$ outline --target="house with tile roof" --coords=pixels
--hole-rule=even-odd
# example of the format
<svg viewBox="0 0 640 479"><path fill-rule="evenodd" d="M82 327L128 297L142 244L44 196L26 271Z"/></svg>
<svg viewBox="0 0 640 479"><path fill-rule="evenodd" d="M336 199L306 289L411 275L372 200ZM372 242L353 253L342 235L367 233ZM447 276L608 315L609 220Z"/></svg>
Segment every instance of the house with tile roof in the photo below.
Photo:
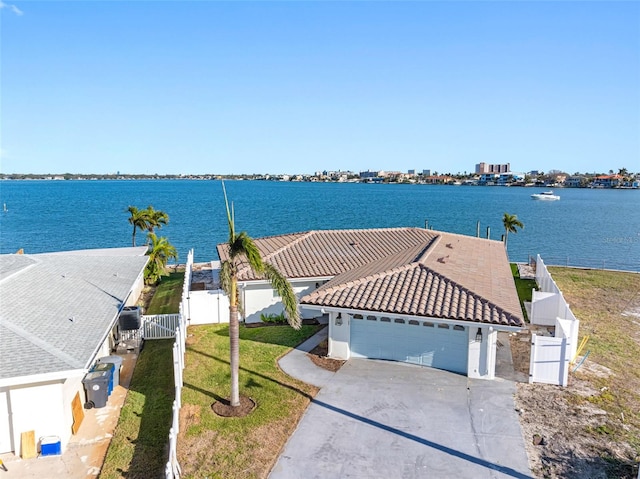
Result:
<svg viewBox="0 0 640 479"><path fill-rule="evenodd" d="M329 356L338 359L357 357L395 360L439 368L478 378L494 379L497 331L518 331L525 325L504 245L498 241L418 228L380 229L311 231L257 239L256 243L265 260L276 266L290 281L299 298L303 317L312 317L325 314L329 316ZM282 307L270 286L244 263L237 269L246 322L258 321L262 313L281 313ZM217 247L221 261L228 258L227 245L222 244Z"/></svg>
<svg viewBox="0 0 640 479"><path fill-rule="evenodd" d="M64 449L74 429L73 401L84 404L86 399L82 380L97 358L109 355L113 347L113 332L122 308L135 304L144 285L143 272L148 260L146 247L74 251L40 254L20 254L0 255L0 453L11 452L21 455L21 433L35 431L35 437L58 436Z"/></svg>

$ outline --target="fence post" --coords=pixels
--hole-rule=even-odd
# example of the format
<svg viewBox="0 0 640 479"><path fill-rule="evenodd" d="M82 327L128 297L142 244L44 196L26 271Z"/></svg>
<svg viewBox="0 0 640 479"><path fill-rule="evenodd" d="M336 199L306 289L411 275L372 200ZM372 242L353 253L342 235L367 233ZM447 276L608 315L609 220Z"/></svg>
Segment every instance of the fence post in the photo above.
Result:
<svg viewBox="0 0 640 479"><path fill-rule="evenodd" d="M530 362L529 377L529 383L533 383L535 378L535 361L536 351L535 347L536 343L536 335L532 333L531 342Z"/></svg>

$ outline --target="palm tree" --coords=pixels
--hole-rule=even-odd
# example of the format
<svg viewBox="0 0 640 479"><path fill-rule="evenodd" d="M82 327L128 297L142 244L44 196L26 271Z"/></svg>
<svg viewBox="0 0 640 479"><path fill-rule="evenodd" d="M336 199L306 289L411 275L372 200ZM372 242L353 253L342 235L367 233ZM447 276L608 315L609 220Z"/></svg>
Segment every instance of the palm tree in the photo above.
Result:
<svg viewBox="0 0 640 479"><path fill-rule="evenodd" d="M261 254L253 239L244 232L236 233L233 204L230 210L225 187L222 183L228 221L229 235L228 245L229 249L229 257L222 263L219 277L222 288L229 298L229 327L230 349L231 387L230 406L235 407L240 406L239 385L239 319L238 315L239 301L238 280L237 276L239 263L246 263L258 275L262 276L269 281L274 289L282 299L286 318L290 326L298 330L301 325L297 299L290 284L284 276L272 265L263 261Z"/></svg>
<svg viewBox="0 0 640 479"><path fill-rule="evenodd" d="M167 276L166 268L168 260L178 258L177 250L174 246L170 244L166 237L162 237L158 238L154 233L148 233L149 249L147 253L149 260L145 269L145 280L147 284L155 284L159 282L162 276Z"/></svg>
<svg viewBox="0 0 640 479"><path fill-rule="evenodd" d="M503 224L506 232L505 237L505 250L507 247L508 234L511 233L517 234L517 228L524 228L524 224L519 220L518 221L517 215L512 215L505 212L503 216Z"/></svg>
<svg viewBox="0 0 640 479"><path fill-rule="evenodd" d="M135 248L136 244L136 229L147 230L149 227L149 211L146 209L141 210L134 206L129 206L127 210L130 214L128 220L131 225L133 225L132 244Z"/></svg>
<svg viewBox="0 0 640 479"><path fill-rule="evenodd" d="M151 205L146 209L148 216L148 223L147 228L150 233L154 233L154 228L159 228L163 226L168 224L169 220L168 214L160 210L155 210Z"/></svg>

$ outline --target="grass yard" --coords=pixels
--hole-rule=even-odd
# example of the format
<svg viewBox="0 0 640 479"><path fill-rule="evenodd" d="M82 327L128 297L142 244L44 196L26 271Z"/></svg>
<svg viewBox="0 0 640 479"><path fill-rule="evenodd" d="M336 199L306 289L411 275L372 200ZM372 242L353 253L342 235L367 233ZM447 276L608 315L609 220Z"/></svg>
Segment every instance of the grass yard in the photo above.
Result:
<svg viewBox="0 0 640 479"><path fill-rule="evenodd" d="M525 307L524 306L524 302L531 302L532 296L532 289L537 287L535 280L531 280L521 279L518 272L517 265L516 263L510 263L511 269L514 279L523 314L526 319L528 319Z"/></svg>
<svg viewBox="0 0 640 479"><path fill-rule="evenodd" d="M145 314L149 315L162 314L171 314L179 312L179 305L181 300L183 281L184 283L184 272L174 272L163 278L157 287L147 310Z"/></svg>
<svg viewBox="0 0 640 479"><path fill-rule="evenodd" d="M127 396L120 414L120 418L109 447L100 475L100 479L113 479L125 477L129 479L144 479L162 477L167 458L166 450L171 423L174 392L172 348L174 339L147 341L137 361Z"/></svg>
<svg viewBox="0 0 640 479"><path fill-rule="evenodd" d="M183 405L181 411L181 432L178 444L179 461L185 478L262 478L266 477L286 441L295 428L302 414L317 391L315 387L296 380L283 373L277 365L277 359L318 330L318 326L303 326L299 332L287 326L240 328L240 393L255 400L258 407L245 418L219 418L211 409L211 404L218 399L228 397L230 392L229 349L228 325L191 326L188 331L186 361L184 374Z"/></svg>
<svg viewBox="0 0 640 479"><path fill-rule="evenodd" d="M604 427L610 437L628 441L634 446L640 456L640 274L554 267L550 267L549 271L562 291L573 312L580 320L580 339L588 334L589 340L582 354L590 350L588 361L594 362L611 370L611 374L591 380L592 384L601 394L586 399L579 395L574 398L577 402L588 400L609 413L611 419ZM581 371L577 370L576 376L581 378Z"/></svg>

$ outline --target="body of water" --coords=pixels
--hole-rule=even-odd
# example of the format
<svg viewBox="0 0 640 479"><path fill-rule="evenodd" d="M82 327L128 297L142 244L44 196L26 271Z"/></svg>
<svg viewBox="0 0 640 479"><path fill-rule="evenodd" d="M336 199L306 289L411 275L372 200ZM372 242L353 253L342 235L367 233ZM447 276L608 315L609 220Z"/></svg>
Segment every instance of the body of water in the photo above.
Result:
<svg viewBox="0 0 640 479"><path fill-rule="evenodd" d="M491 239L500 239L504 232L502 217L505 212L516 215L525 225L524 229L509 235L508 250L511 261L527 261L530 255L541 254L547 263L640 271L640 190L556 189L561 201L534 201L529 196L541 188L339 183L305 183L254 181L227 181L228 195L235 205L236 227L256 237L317 229L374 228L407 226L424 227L425 223L438 230L475 236L478 220L482 237L486 237L488 226ZM221 183L216 181L164 180L113 180L105 181L0 181L0 202L7 207L0 215L0 253L13 253L22 248L28 253L94 248L130 246L132 233L127 206L132 205L142 208L150 205L169 214L169 224L156 232L166 237L179 251L179 262L185 261L188 250L194 248L196 261L201 262L217 259L216 244L226 241L228 232ZM137 234L137 245L144 244L144 232Z"/></svg>

